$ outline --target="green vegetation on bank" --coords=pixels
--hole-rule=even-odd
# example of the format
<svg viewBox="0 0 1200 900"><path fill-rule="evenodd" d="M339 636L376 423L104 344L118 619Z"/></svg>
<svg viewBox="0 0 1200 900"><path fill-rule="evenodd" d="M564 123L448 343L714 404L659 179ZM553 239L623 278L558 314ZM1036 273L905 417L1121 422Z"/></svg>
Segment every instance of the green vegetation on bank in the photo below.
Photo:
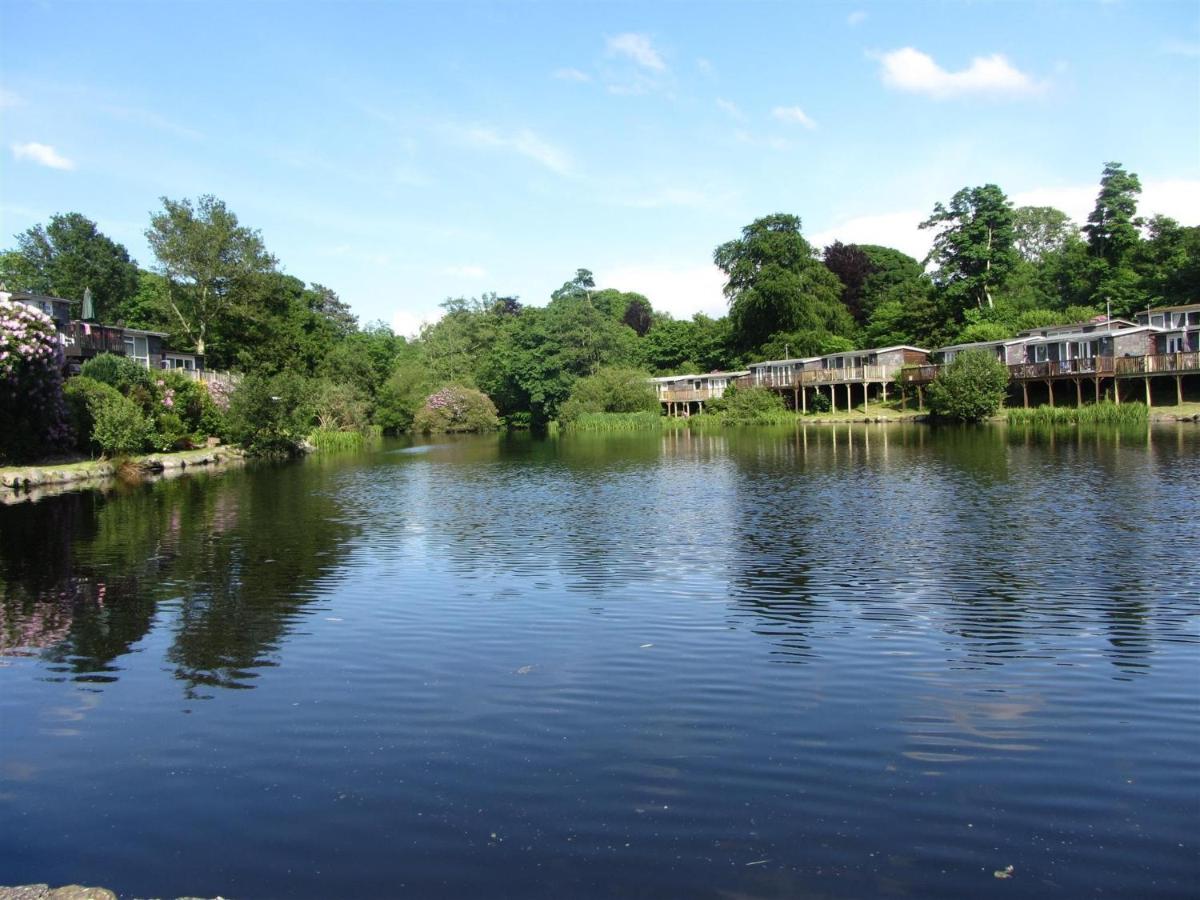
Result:
<svg viewBox="0 0 1200 900"><path fill-rule="evenodd" d="M181 396L191 390L163 375L147 386L84 374L117 394L86 383L67 387L70 423L46 355L7 324L0 341L0 437L0 461L53 454L69 444L91 454L185 445L214 436L244 444L251 453L292 453L319 429L324 444L356 442L330 434L467 429L577 427L589 416L656 412L657 403L641 381L646 376L736 369L753 360L816 355L859 347L907 344L926 347L1011 336L1023 329L1082 320L1107 310L1126 316L1147 306L1192 302L1200 293L1200 229L1163 217L1137 218L1138 177L1116 162L1104 167L1094 208L1082 227L1051 207L1014 207L998 185L967 186L934 207L923 226L933 232L933 251L922 261L887 246L833 243L820 249L804 238L800 216L778 212L758 218L712 252L725 276L729 315L674 319L641 294L603 287L582 267L543 303L494 293L446 299L441 318L407 339L380 322L361 324L333 289L285 274L259 234L217 198L165 199L149 217L146 236L155 258L144 268L79 212L60 214L16 237L16 246L0 254L0 279L7 287L77 299L90 287L98 321L164 332L170 347L203 351L209 369L235 371L244 377L231 397L210 384L187 396L199 412L185 414L164 401L168 389ZM796 416L761 397L710 406L698 422L757 423L791 421ZM942 415L976 419L990 403L987 391L974 398L952 394L947 383L931 389ZM429 401L451 387L476 392L491 408L474 399L462 419Z"/></svg>
<svg viewBox="0 0 1200 900"><path fill-rule="evenodd" d="M928 399L931 412L935 417L952 421L977 422L994 415L1003 403L1008 385L1008 369L992 353L982 350L969 350L958 354L952 362L942 367L934 381L928 386Z"/></svg>
<svg viewBox="0 0 1200 900"><path fill-rule="evenodd" d="M1015 426L1105 425L1121 426L1146 425L1150 417L1150 409L1144 404L1139 402L1115 403L1106 401L1077 407L1058 407L1042 406L1030 409L1020 408L1008 409L1006 415L1008 424Z"/></svg>

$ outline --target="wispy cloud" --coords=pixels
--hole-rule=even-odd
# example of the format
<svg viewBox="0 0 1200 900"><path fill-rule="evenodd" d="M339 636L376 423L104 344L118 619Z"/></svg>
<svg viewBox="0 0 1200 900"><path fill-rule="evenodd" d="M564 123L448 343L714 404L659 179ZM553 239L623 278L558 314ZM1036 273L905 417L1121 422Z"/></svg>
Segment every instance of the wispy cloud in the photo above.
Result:
<svg viewBox="0 0 1200 900"><path fill-rule="evenodd" d="M746 119L745 115L739 107L732 101L718 97L715 101L717 107L735 119L742 121Z"/></svg>
<svg viewBox="0 0 1200 900"><path fill-rule="evenodd" d="M23 98L13 91L4 88L0 88L0 109L23 106L25 102Z"/></svg>
<svg viewBox="0 0 1200 900"><path fill-rule="evenodd" d="M984 94L1018 96L1036 94L1045 86L1016 68L1001 54L973 58L968 68L953 72L943 68L930 56L910 46L880 55L881 75L884 84L897 90L926 95L938 99L975 94Z"/></svg>
<svg viewBox="0 0 1200 900"><path fill-rule="evenodd" d="M648 35L637 33L624 33L608 39L607 48L609 55L627 57L640 66L658 72L666 71L667 67L659 52L655 49Z"/></svg>
<svg viewBox="0 0 1200 900"><path fill-rule="evenodd" d="M557 80L570 81L584 83L592 81L592 77L588 74L578 69L569 67L556 69L552 76Z"/></svg>
<svg viewBox="0 0 1200 900"><path fill-rule="evenodd" d="M478 127L467 130L464 135L467 141L475 146L496 148L509 150L527 158L560 175L570 174L572 168L570 160L566 152L546 141L531 130L523 129L510 134L501 133L489 128Z"/></svg>
<svg viewBox="0 0 1200 900"><path fill-rule="evenodd" d="M1169 39L1163 44L1163 49L1167 54L1191 57L1200 57L1200 41L1188 41L1176 39Z"/></svg>
<svg viewBox="0 0 1200 900"><path fill-rule="evenodd" d="M192 128L180 124L149 110L132 107L109 105L98 106L99 111L125 122L154 129L192 140L199 140L205 137L202 133Z"/></svg>
<svg viewBox="0 0 1200 900"><path fill-rule="evenodd" d="M798 106L777 106L772 111L772 117L780 121L792 124L798 124L810 130L817 128L817 123L810 117Z"/></svg>
<svg viewBox="0 0 1200 900"><path fill-rule="evenodd" d="M764 147L774 150L783 150L789 148L791 145L787 139L775 136L759 137L744 130L738 130L732 135L737 142L751 146Z"/></svg>
<svg viewBox="0 0 1200 900"><path fill-rule="evenodd" d="M10 146L15 160L27 160L45 167L62 170L72 170L76 167L73 161L63 156L53 146L34 142L15 143Z"/></svg>
<svg viewBox="0 0 1200 900"><path fill-rule="evenodd" d="M447 275L454 277L476 280L485 278L488 273L486 269L477 265L461 265L447 267L442 271Z"/></svg>
<svg viewBox="0 0 1200 900"><path fill-rule="evenodd" d="M867 11L857 10L850 13L847 17L847 23L850 27L854 27L865 21L868 17Z"/></svg>

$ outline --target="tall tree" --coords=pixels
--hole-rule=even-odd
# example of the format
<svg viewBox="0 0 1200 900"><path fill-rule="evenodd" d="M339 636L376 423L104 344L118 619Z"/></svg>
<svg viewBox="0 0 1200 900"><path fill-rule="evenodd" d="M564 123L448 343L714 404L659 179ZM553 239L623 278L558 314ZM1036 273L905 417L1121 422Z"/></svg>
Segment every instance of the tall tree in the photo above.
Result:
<svg viewBox="0 0 1200 900"><path fill-rule="evenodd" d="M994 306L993 293L1004 281L1015 265L1018 257L1014 244L1013 209L1003 191L995 184L958 190L947 206L937 203L931 216L919 227L939 229L925 263L934 262L938 268L934 281L942 291L950 311L957 316L971 303L980 308Z"/></svg>
<svg viewBox="0 0 1200 900"><path fill-rule="evenodd" d="M1138 195L1142 189L1137 174L1126 172L1120 163L1110 162L1104 168L1095 207L1088 217L1088 222L1084 229L1092 255L1103 260L1113 269L1121 269L1137 246L1140 239L1136 217Z"/></svg>
<svg viewBox="0 0 1200 900"><path fill-rule="evenodd" d="M1013 214L1014 244L1022 259L1031 263L1041 263L1049 253L1061 251L1078 233L1078 228L1065 213L1053 207L1022 206L1015 209Z"/></svg>
<svg viewBox="0 0 1200 900"><path fill-rule="evenodd" d="M170 312L199 353L206 353L206 341L213 326L229 314L237 299L238 291L251 278L275 270L276 260L266 250L258 231L240 225L236 215L213 195L202 195L194 205L190 199L176 201L162 197L163 209L153 215L146 237L158 260L158 271L167 279L167 301Z"/></svg>
<svg viewBox="0 0 1200 900"><path fill-rule="evenodd" d="M759 346L777 332L808 331L844 335L853 331L854 321L841 301L841 281L815 258L813 247L802 237L800 217L787 214L774 214L756 220L744 228L741 237L721 245L714 252L714 262L728 276L724 292L730 303L730 317L738 344L744 351Z"/></svg>
<svg viewBox="0 0 1200 900"><path fill-rule="evenodd" d="M868 313L864 300L864 290L867 278L873 271L872 261L859 245L836 242L824 248L823 260L827 268L836 275L842 284L842 301L856 321L860 324L866 320Z"/></svg>
<svg viewBox="0 0 1200 900"><path fill-rule="evenodd" d="M10 288L27 290L79 301L87 289L91 290L97 319L114 322L121 317L121 305L138 292L138 270L125 247L115 242L98 230L95 222L78 213L55 214L45 226L37 225L16 236L18 247L15 253L5 254L0 279L5 280Z"/></svg>

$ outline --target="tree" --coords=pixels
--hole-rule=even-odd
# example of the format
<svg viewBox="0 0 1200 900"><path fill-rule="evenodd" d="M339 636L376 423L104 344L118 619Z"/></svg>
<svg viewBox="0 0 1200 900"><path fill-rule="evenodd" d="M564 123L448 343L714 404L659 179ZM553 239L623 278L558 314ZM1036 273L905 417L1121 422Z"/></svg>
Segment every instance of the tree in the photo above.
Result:
<svg viewBox="0 0 1200 900"><path fill-rule="evenodd" d="M1040 263L1048 254L1061 251L1069 241L1077 237L1078 228L1065 213L1055 208L1046 206L1038 207L1024 206L1014 209L1013 216L1014 246L1024 260L1031 263Z"/></svg>
<svg viewBox="0 0 1200 900"><path fill-rule="evenodd" d="M1008 381L1008 369L993 354L985 350L967 350L956 355L952 362L942 367L937 376L928 388L929 406L935 416L955 421L976 422L995 414L1004 400Z"/></svg>
<svg viewBox="0 0 1200 900"><path fill-rule="evenodd" d="M28 305L9 299L0 299L0 462L30 458L65 447L70 436L62 384L63 350L53 322L50 317Z"/></svg>
<svg viewBox="0 0 1200 900"><path fill-rule="evenodd" d="M648 300L639 294L631 294L621 319L624 324L633 329L639 337L643 337L653 324L653 310Z"/></svg>
<svg viewBox="0 0 1200 900"><path fill-rule="evenodd" d="M590 298L591 294L595 289L595 283L593 274L590 270L583 268L578 268L574 277L552 293L551 299L555 300L571 298Z"/></svg>
<svg viewBox="0 0 1200 900"><path fill-rule="evenodd" d="M1120 163L1110 162L1105 165L1095 206L1084 229L1092 255L1103 260L1113 269L1121 269L1139 242L1138 224L1136 220L1137 196L1141 191L1140 180L1136 174L1126 172Z"/></svg>
<svg viewBox="0 0 1200 900"><path fill-rule="evenodd" d="M570 422L585 413L626 413L647 411L656 413L660 412L660 404L646 373L637 369L618 367L601 367L594 373L575 382L568 399L561 407L559 417L561 421Z"/></svg>
<svg viewBox="0 0 1200 900"><path fill-rule="evenodd" d="M958 317L967 305L992 307L994 290L1003 284L1018 258L1014 243L1013 210L1005 195L996 185L989 184L979 187L961 189L953 196L948 207L937 203L931 216L919 228L939 228L925 263L934 262L938 268L935 280L947 301L948 311Z"/></svg>
<svg viewBox="0 0 1200 900"><path fill-rule="evenodd" d="M853 320L841 301L841 282L815 258L813 248L801 235L801 218L786 214L774 214L756 220L744 228L741 237L721 245L714 252L714 262L728 276L724 292L730 303L730 317L738 346L745 350L756 348L776 332L805 330L847 335L853 330Z"/></svg>
<svg viewBox="0 0 1200 900"><path fill-rule="evenodd" d="M864 303L864 291L866 282L873 269L871 260L862 248L854 244L843 244L838 240L824 249L823 258L826 267L837 276L842 285L841 300L854 318L860 324L866 320L868 313Z"/></svg>
<svg viewBox="0 0 1200 900"><path fill-rule="evenodd" d="M86 290L91 290L97 320L113 323L121 318L122 304L138 291L138 269L125 247L115 242L99 231L95 223L81 214L73 213L53 215L46 226L37 225L16 236L19 250L5 255L0 264L0 277L11 288L56 296L75 301L81 300Z"/></svg>
<svg viewBox="0 0 1200 900"><path fill-rule="evenodd" d="M236 215L213 195L202 195L194 205L190 199L175 201L162 197L163 210L153 215L146 237L158 260L158 270L167 280L167 301L169 310L198 353L205 353L210 330L228 316L237 299L238 293L252 277L275 271L276 260L266 250L258 231L240 225Z"/></svg>

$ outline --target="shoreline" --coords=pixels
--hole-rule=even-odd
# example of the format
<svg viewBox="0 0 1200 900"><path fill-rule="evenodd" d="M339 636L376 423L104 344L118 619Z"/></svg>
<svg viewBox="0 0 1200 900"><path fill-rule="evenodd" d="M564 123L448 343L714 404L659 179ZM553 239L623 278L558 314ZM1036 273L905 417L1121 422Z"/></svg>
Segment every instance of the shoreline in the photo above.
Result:
<svg viewBox="0 0 1200 900"><path fill-rule="evenodd" d="M18 502L42 488L59 488L83 486L87 483L102 483L115 479L123 472L131 471L137 476L146 477L179 475L191 470L213 471L244 463L246 454L240 448L228 446L192 450L139 455L118 460L106 459L0 467L0 502Z"/></svg>

